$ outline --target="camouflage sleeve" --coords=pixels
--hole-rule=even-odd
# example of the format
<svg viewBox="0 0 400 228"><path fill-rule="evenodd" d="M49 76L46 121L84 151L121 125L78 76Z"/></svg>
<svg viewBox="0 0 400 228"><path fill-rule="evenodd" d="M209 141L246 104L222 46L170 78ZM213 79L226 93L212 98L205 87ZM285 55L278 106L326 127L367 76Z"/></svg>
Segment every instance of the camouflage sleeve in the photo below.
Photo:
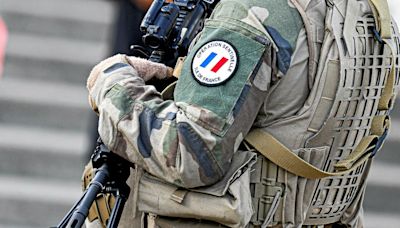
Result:
<svg viewBox="0 0 400 228"><path fill-rule="evenodd" d="M213 184L223 177L230 165L232 157L238 150L239 145L250 129L266 96L271 76L272 49L267 35L249 24L259 23L256 17L251 16L246 5L239 3L230 3L230 7L219 6L211 19L207 21L202 34L185 60L182 74L177 83L174 94L174 101L162 99L153 86L149 86L138 76L136 71L129 65L118 63L105 70L100 76L91 94L99 109L99 132L102 139L110 149L131 161L143 167L150 173L171 183L189 188Z"/></svg>

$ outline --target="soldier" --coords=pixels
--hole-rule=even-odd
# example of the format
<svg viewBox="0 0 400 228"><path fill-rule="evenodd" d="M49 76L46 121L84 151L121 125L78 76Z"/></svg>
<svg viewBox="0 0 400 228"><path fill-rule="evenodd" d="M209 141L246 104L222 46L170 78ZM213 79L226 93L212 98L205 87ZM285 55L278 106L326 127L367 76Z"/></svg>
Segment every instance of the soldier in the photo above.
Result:
<svg viewBox="0 0 400 228"><path fill-rule="evenodd" d="M298 227L306 226L335 227L363 227L362 202L371 159L381 147L390 125L390 113L398 87L399 78L398 69L399 42L397 26L392 26L386 0L301 0L279 1L274 0L252 1L223 0L219 3L189 52L174 91L173 100L164 99L155 88L145 84L148 79L171 77L171 69L163 65L124 55L118 55L105 60L93 69L88 79L91 106L99 115L99 133L104 142L111 150L137 166L129 182L132 188L132 193L121 220L121 226L133 227L133 217L140 218L143 227Z"/></svg>

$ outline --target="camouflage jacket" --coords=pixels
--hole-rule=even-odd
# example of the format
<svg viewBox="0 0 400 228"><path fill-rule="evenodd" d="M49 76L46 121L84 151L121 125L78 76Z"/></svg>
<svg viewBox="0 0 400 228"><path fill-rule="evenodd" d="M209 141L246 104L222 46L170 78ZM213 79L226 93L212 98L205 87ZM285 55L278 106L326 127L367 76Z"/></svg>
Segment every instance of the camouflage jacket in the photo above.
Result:
<svg viewBox="0 0 400 228"><path fill-rule="evenodd" d="M229 168L231 161L241 142L252 126L258 126L295 113L302 105L308 94L308 51L303 22L295 7L287 1L265 0L225 0L218 5L186 58L182 73L177 83L174 94L174 100L163 100L159 92L152 86L147 85L132 66L117 64L103 71L90 94L98 107L99 115L99 133L105 144L113 151L142 167L148 172L170 183L188 188L210 185L221 179ZM278 99L271 100L270 96L275 84L286 83L291 91L282 91Z"/></svg>

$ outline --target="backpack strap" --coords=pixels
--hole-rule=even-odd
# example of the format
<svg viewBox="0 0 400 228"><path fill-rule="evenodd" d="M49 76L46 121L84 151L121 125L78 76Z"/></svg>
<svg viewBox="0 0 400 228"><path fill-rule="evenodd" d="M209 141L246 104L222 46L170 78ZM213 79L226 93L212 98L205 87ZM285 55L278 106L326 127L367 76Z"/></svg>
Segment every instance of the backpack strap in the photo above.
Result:
<svg viewBox="0 0 400 228"><path fill-rule="evenodd" d="M380 36L384 39L391 39L392 35L391 22L391 17L389 8L387 0L368 0L369 3L373 13L376 23L377 29L380 33Z"/></svg>
<svg viewBox="0 0 400 228"><path fill-rule="evenodd" d="M393 105L395 96L394 91L393 92L395 82L396 74L396 52L394 46L392 42L392 27L391 16L387 0L368 0L370 6L374 16L376 24L377 30L380 34L376 34L378 40L384 43L391 49L392 55L392 67L387 77L385 85L379 103L378 109L381 111L385 111L391 109Z"/></svg>
<svg viewBox="0 0 400 228"><path fill-rule="evenodd" d="M391 68L387 76L387 78L385 82L385 85L382 92L381 97L379 101L378 110L382 111L386 111L392 108L393 107L396 94L395 95L394 88L396 76L396 50L393 45L392 43L393 39L383 39L383 41L390 49L392 53Z"/></svg>
<svg viewBox="0 0 400 228"><path fill-rule="evenodd" d="M327 177L344 175L352 171L369 159L377 147L379 141L379 137L375 135L363 138L357 147L349 157L337 164L335 168L338 172L328 172L320 169L303 160L294 153L270 134L260 129L254 129L246 136L245 140L259 152L271 161L280 167L296 175L310 179L321 179Z"/></svg>

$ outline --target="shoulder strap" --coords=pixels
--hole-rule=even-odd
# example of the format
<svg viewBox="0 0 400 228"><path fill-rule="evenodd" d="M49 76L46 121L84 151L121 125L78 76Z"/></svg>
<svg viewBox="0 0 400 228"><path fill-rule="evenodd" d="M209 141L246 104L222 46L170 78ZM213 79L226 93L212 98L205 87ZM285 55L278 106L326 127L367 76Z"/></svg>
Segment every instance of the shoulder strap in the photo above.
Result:
<svg viewBox="0 0 400 228"><path fill-rule="evenodd" d="M340 176L350 172L369 159L375 148L375 144L377 143L377 137L373 136L365 137L352 154L355 154L347 160L345 166L349 164L351 167L342 171L334 172L330 172L324 171L310 164L299 157L275 138L270 134L260 129L254 129L246 136L245 140L264 156L280 167L296 175L310 179L319 179L332 176ZM337 167L336 170L342 170L341 167Z"/></svg>
<svg viewBox="0 0 400 228"><path fill-rule="evenodd" d="M375 18L377 29L380 33L380 36L384 39L391 39L392 30L391 29L391 17L389 8L387 0L368 0Z"/></svg>

